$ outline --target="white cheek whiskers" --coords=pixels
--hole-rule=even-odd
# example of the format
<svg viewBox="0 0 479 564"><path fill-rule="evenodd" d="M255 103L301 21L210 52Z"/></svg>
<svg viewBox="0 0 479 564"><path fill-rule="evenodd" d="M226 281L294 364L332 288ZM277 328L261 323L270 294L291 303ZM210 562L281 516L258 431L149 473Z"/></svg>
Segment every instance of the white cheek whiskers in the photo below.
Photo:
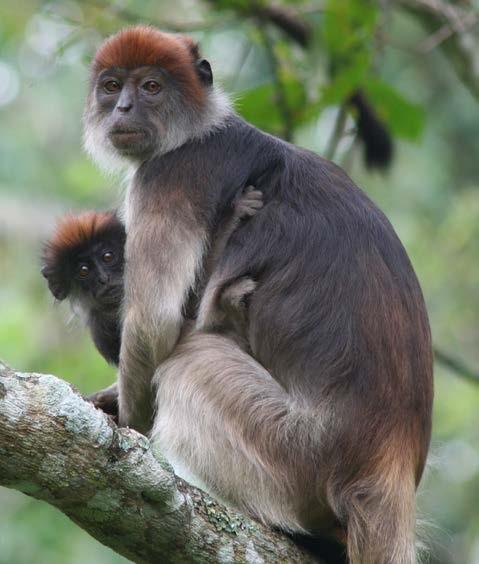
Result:
<svg viewBox="0 0 479 564"><path fill-rule="evenodd" d="M118 154L105 133L103 124L96 119L86 116L85 121L83 146L87 153L93 161L97 163L100 168L106 173L110 175L118 173L123 173L129 164Z"/></svg>

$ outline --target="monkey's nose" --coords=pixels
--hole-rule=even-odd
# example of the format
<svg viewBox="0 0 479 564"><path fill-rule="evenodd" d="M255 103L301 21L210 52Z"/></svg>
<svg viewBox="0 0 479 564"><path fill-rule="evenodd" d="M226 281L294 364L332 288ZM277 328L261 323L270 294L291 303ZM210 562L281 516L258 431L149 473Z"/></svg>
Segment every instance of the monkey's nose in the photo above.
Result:
<svg viewBox="0 0 479 564"><path fill-rule="evenodd" d="M117 106L118 111L122 112L123 113L127 113L133 106L133 104L129 103L126 104Z"/></svg>

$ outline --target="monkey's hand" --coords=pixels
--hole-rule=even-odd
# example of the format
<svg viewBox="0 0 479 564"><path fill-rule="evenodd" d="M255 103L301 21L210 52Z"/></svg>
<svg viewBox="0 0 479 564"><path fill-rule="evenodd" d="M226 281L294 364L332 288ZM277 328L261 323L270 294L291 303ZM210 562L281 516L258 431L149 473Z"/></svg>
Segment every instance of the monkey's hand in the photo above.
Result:
<svg viewBox="0 0 479 564"><path fill-rule="evenodd" d="M247 186L241 197L236 202L234 206L234 212L235 218L240 219L252 217L263 207L263 196L262 191L256 190L254 186Z"/></svg>
<svg viewBox="0 0 479 564"><path fill-rule="evenodd" d="M85 399L93 403L96 408L101 409L105 413L113 417L113 418L118 423L118 388L116 383L105 389L86 397Z"/></svg>

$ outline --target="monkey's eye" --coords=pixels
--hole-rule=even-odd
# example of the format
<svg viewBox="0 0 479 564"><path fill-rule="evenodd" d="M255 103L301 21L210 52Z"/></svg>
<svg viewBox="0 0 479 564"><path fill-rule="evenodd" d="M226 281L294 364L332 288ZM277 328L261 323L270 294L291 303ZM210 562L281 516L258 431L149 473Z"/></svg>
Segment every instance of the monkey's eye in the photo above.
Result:
<svg viewBox="0 0 479 564"><path fill-rule="evenodd" d="M102 260L107 263L108 263L112 261L114 257L113 253L110 251L106 251L102 256Z"/></svg>
<svg viewBox="0 0 479 564"><path fill-rule="evenodd" d="M120 83L118 81L114 80L107 80L103 85L104 90L108 93L111 94L119 92L121 89Z"/></svg>
<svg viewBox="0 0 479 564"><path fill-rule="evenodd" d="M142 88L150 94L154 94L158 93L161 89L161 85L157 82L153 80L149 80L142 85Z"/></svg>
<svg viewBox="0 0 479 564"><path fill-rule="evenodd" d="M81 278L84 278L88 276L90 272L89 266L85 264L81 264L78 269L78 273Z"/></svg>

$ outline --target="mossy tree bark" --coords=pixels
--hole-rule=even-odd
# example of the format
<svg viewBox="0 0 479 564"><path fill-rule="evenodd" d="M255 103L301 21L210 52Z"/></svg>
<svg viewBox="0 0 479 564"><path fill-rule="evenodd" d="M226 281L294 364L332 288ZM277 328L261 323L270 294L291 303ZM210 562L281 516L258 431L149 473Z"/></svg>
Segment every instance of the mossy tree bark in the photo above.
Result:
<svg viewBox="0 0 479 564"><path fill-rule="evenodd" d="M286 538L220 504L203 492L179 479L147 438L129 429L120 429L106 416L83 399L71 385L51 375L16 372L0 362L0 485L15 489L53 505L102 543L135 562L186 563L273 562L312 562L311 558L300 550Z"/></svg>

